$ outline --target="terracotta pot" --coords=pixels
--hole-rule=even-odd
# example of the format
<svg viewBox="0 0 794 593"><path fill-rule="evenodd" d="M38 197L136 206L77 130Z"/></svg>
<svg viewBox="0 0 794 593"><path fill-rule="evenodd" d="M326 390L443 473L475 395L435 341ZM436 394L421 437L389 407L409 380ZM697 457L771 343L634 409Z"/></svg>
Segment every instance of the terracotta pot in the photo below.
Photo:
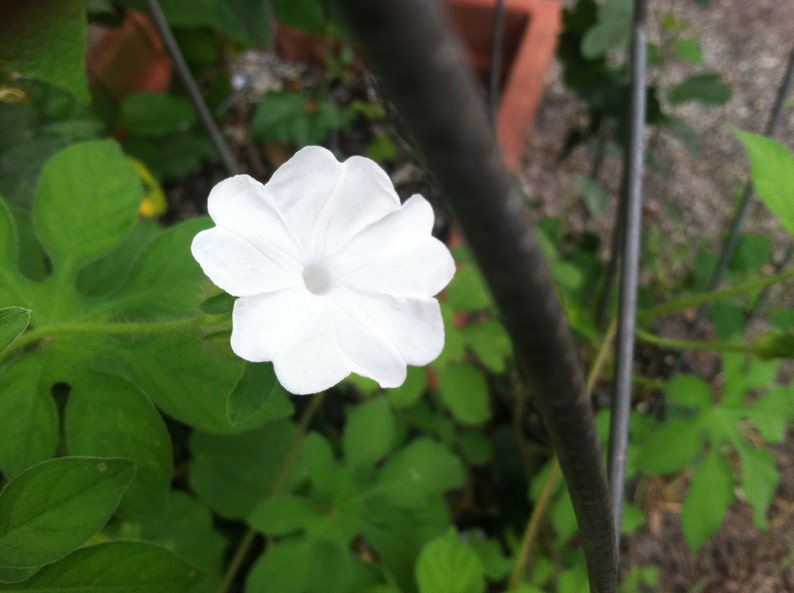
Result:
<svg viewBox="0 0 794 593"><path fill-rule="evenodd" d="M92 27L91 33L95 40L90 46L86 61L90 84L97 86L118 101L135 92L168 92L173 76L173 65L165 50L163 43L156 28L150 18L142 13L129 10L121 27L104 30Z"/></svg>
<svg viewBox="0 0 794 593"><path fill-rule="evenodd" d="M519 168L524 147L541 101L546 72L553 58L560 29L562 5L556 0L505 0L504 38L500 77L501 95L497 118L497 132L505 163L510 170L515 171ZM473 69L483 83L487 85L490 78L494 23L495 0L447 0L452 18L461 34Z"/></svg>
<svg viewBox="0 0 794 593"><path fill-rule="evenodd" d="M501 88L497 127L500 144L507 167L514 172L518 169L526 140L531 130L542 96L545 74L554 55L558 34L560 30L562 4L557 0L505 0L504 41L500 76ZM494 25L495 0L446 0L451 17L463 40L470 63L477 76L484 85L489 85ZM276 52L282 59L322 65L324 57L329 50L338 50L340 43L289 28L277 27Z"/></svg>

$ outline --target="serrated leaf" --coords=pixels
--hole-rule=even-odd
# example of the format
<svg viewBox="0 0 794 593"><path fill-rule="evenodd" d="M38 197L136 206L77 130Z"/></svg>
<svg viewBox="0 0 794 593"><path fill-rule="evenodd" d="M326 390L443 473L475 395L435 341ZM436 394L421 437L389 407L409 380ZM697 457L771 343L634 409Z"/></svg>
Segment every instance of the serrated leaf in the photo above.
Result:
<svg viewBox="0 0 794 593"><path fill-rule="evenodd" d="M490 400L488 386L484 376L476 367L470 364L451 363L439 369L439 389L442 399L457 420L463 424L470 425L480 424L490 419Z"/></svg>
<svg viewBox="0 0 794 593"><path fill-rule="evenodd" d="M670 401L681 407L702 410L710 408L713 404L713 398L711 390L708 384L697 376L684 374L673 377L666 384L664 390Z"/></svg>
<svg viewBox="0 0 794 593"><path fill-rule="evenodd" d="M91 373L72 385L66 408L64 427L68 449L72 455L124 457L135 461L137 472L121 502L121 507L127 511L148 516L161 516L172 478L173 468L171 441L165 423L150 401L132 385L115 377Z"/></svg>
<svg viewBox="0 0 794 593"><path fill-rule="evenodd" d="M393 446L395 437L395 420L387 397L381 396L348 410L348 417L343 436L343 450L346 463L352 466L367 466L372 465L387 454Z"/></svg>
<svg viewBox="0 0 794 593"><path fill-rule="evenodd" d="M785 146L769 138L737 130L735 133L743 144L749 156L751 167L753 185L757 193L769 210L779 218L784 228L789 235L794 236L794 182L794 157Z"/></svg>
<svg viewBox="0 0 794 593"><path fill-rule="evenodd" d="M130 230L143 197L142 186L133 166L124 156L117 143L107 140L81 143L70 146L53 156L43 167L33 210L33 219L37 234L57 269L65 272L76 271L77 267L107 252L122 240Z"/></svg>
<svg viewBox="0 0 794 593"><path fill-rule="evenodd" d="M87 21L84 2L80 0L49 0L44 10L37 2L8 2L0 4L0 71L11 71L38 78L44 81L67 88L82 101L89 102L89 96L85 65L87 46Z"/></svg>
<svg viewBox="0 0 794 593"><path fill-rule="evenodd" d="M484 570L479 556L468 546L462 541L454 528L450 528L446 534L427 543L421 551L416 568L416 578L420 593L483 593L485 589Z"/></svg>
<svg viewBox="0 0 794 593"><path fill-rule="evenodd" d="M202 572L191 566L176 555L158 546L134 541L117 541L83 548L55 563L44 567L28 580L21 583L0 585L0 591L18 593L68 591L74 593L104 593L108 591L123 591L127 593L184 593L199 583L202 576Z"/></svg>
<svg viewBox="0 0 794 593"><path fill-rule="evenodd" d="M64 457L43 462L27 470L8 483L0 495L0 565L13 568L34 567L53 562L65 556L90 539L109 519L136 472L132 460L91 457Z"/></svg>
<svg viewBox="0 0 794 593"><path fill-rule="evenodd" d="M44 363L40 356L28 355L0 369L0 456L0 469L7 479L13 478L29 467L49 458L55 453L58 437L58 414L55 403L50 394L49 385L42 382L42 370Z"/></svg>
<svg viewBox="0 0 794 593"><path fill-rule="evenodd" d="M203 501L222 516L232 519L244 519L258 503L270 495L296 430L294 424L285 420L274 420L257 429L235 435L216 435L195 431L189 443L194 458L190 470L190 481L193 488ZM285 486L304 473L305 469L297 462L292 467Z"/></svg>
<svg viewBox="0 0 794 593"><path fill-rule="evenodd" d="M720 404L724 407L743 407L745 398L750 391L768 387L774 384L777 376L780 364L779 360L766 361L748 355L736 353L725 353L722 360L725 379L722 398Z"/></svg>
<svg viewBox="0 0 794 593"><path fill-rule="evenodd" d="M734 479L730 464L715 447L705 458L693 476L689 491L683 503L681 520L683 532L691 550L696 551L721 527L726 512L733 500Z"/></svg>
<svg viewBox="0 0 794 593"><path fill-rule="evenodd" d="M780 481L780 475L777 469L775 456L769 450L748 446L738 447L741 463L741 481L746 499L753 508L753 524L760 529L768 528L767 515L768 509Z"/></svg>
<svg viewBox="0 0 794 593"><path fill-rule="evenodd" d="M30 321L31 311L22 307L4 307L0 309L0 355L23 333L28 326Z"/></svg>

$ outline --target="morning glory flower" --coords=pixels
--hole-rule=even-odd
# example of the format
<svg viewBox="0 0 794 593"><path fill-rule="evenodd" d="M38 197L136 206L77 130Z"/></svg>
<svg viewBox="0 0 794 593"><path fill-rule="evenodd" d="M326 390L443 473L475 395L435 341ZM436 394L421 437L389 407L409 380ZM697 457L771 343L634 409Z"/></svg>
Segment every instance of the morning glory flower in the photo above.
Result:
<svg viewBox="0 0 794 593"><path fill-rule="evenodd" d="M430 204L417 193L402 205L387 174L373 161L356 155L340 163L326 148L311 146L302 149L277 170L265 186L244 174L219 182L210 193L207 209L216 226L198 233L191 246L194 256L212 282L236 298L233 311L232 349L239 357L252 362L272 361L278 380L290 393L309 394L329 388L353 372L376 380L382 387L397 387L406 379L406 365L426 365L438 356L444 345L443 324L438 301L433 297L449 283L456 267L446 246L431 236L434 217Z"/></svg>

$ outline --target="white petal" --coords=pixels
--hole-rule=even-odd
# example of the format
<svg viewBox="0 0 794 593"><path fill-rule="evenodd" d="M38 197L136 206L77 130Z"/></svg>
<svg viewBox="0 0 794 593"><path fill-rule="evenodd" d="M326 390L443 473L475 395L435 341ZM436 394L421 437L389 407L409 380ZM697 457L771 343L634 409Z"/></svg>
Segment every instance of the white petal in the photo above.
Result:
<svg viewBox="0 0 794 593"><path fill-rule="evenodd" d="M446 286L454 275L455 267L451 254L444 244L430 236L415 240L403 244L394 244L380 250L353 256L346 256L346 252L341 253L330 262L329 266L334 282L346 287L360 291L423 297L433 296Z"/></svg>
<svg viewBox="0 0 794 593"><path fill-rule="evenodd" d="M198 233L192 242L191 251L207 276L218 286L234 296L251 296L259 293L275 291L294 286L302 286L302 278L300 270L294 263L285 269L283 260L276 260L271 257L269 252L262 251L239 235L223 227L214 227Z"/></svg>
<svg viewBox="0 0 794 593"><path fill-rule="evenodd" d="M291 393L302 395L320 392L333 386L349 375L352 369L349 361L340 348L333 312L328 310L328 302L323 300L323 305L312 315L308 317L291 338L278 352L273 362L276 375L281 385Z"/></svg>
<svg viewBox="0 0 794 593"><path fill-rule="evenodd" d="M311 252L310 259L322 259L324 254L337 248L362 228L399 207L399 199L388 176L375 162L362 157L352 157L340 164L331 152L321 147L312 146L302 149L276 171L265 187L268 195L281 213L293 235Z"/></svg>
<svg viewBox="0 0 794 593"><path fill-rule="evenodd" d="M215 224L239 235L266 254L284 269L299 268L303 257L303 250L301 246L290 233L284 221L269 199L263 185L247 175L238 175L222 181L213 188L208 199L208 211Z"/></svg>
<svg viewBox="0 0 794 593"><path fill-rule="evenodd" d="M336 310L336 329L341 349L350 361L352 371L375 380L382 387L398 387L405 381L407 369L405 361L391 337L379 324L381 320L373 319L350 295L338 290L332 299Z"/></svg>
<svg viewBox="0 0 794 593"><path fill-rule="evenodd" d="M414 194L399 209L364 227L343 246L338 255L342 257L371 253L393 245L403 245L409 240L430 236L434 222L434 212L429 202L419 194Z"/></svg>
<svg viewBox="0 0 794 593"><path fill-rule="evenodd" d="M435 299L379 294L360 293L354 295L356 302L366 316L382 329L400 353L407 364L419 366L427 364L436 358L444 347L444 327L439 304Z"/></svg>
<svg viewBox="0 0 794 593"><path fill-rule="evenodd" d="M243 359L255 362L272 361L288 341L321 309L322 301L303 288L294 288L277 292L241 298L235 302L233 312L233 328L231 338L231 345L234 352Z"/></svg>

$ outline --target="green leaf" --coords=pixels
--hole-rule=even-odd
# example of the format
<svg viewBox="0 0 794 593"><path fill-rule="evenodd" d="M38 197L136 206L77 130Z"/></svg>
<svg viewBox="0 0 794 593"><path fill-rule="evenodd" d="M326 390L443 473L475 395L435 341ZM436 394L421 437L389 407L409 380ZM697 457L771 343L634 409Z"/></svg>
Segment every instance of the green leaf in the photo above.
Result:
<svg viewBox="0 0 794 593"><path fill-rule="evenodd" d="M0 369L0 457L0 471L9 479L14 477L32 465L48 459L55 453L58 437L58 415L55 403L50 393L50 386L41 379L44 362L40 356L28 355Z"/></svg>
<svg viewBox="0 0 794 593"><path fill-rule="evenodd" d="M725 376L721 405L727 407L743 407L745 399L749 392L758 389L767 388L774 384L781 364L778 360L765 361L748 355L737 353L724 353L723 358L723 368Z"/></svg>
<svg viewBox="0 0 794 593"><path fill-rule="evenodd" d="M721 76L715 73L705 73L691 76L681 83L672 87L668 93L668 99L672 105L676 105L690 101L697 101L703 104L718 106L727 103L732 95L731 87L723 82Z"/></svg>
<svg viewBox="0 0 794 593"><path fill-rule="evenodd" d="M122 539L138 539L157 544L175 553L194 566L199 567L208 574L198 588L192 589L190 593L212 593L217 591L223 576L224 555L228 542L214 529L212 513L205 505L187 493L180 491L171 491L164 505L164 511L161 517L138 517L122 522L115 535Z"/></svg>
<svg viewBox="0 0 794 593"><path fill-rule="evenodd" d="M114 511L135 473L134 462L123 459L79 457L64 457L43 462L27 470L8 483L0 495L0 565L13 568L33 567L53 562L65 556L87 541L102 528Z"/></svg>
<svg viewBox="0 0 794 593"><path fill-rule="evenodd" d="M45 3L40 1L0 3L0 71L8 70L37 78L68 89L82 101L89 102L89 96L85 65L87 46L87 20L83 0L49 0Z"/></svg>
<svg viewBox="0 0 794 593"><path fill-rule="evenodd" d="M243 375L227 399L227 414L230 421L234 426L247 420L266 405L275 392L280 386L276 379L272 363L246 363Z"/></svg>
<svg viewBox="0 0 794 593"><path fill-rule="evenodd" d="M745 497L753 509L753 524L760 529L768 528L767 515L768 509L780 481L780 475L777 469L775 456L768 450L755 447L742 446L738 447L741 463L741 482Z"/></svg>
<svg viewBox="0 0 794 593"><path fill-rule="evenodd" d="M669 380L665 386L665 393L671 402L681 407L702 410L712 407L713 403L713 399L711 390L708 384L696 375L678 375Z"/></svg>
<svg viewBox="0 0 794 593"><path fill-rule="evenodd" d="M123 591L127 593L184 593L201 581L202 573L174 554L160 547L140 542L118 541L83 548L61 560L43 568L28 580L18 584L0 585L0 591L19 593L67 591L75 593L100 593L110 591Z"/></svg>
<svg viewBox="0 0 794 593"><path fill-rule="evenodd" d="M575 174L571 180L571 186L577 197L581 198L588 212L592 216L597 216L603 214L606 210L609 204L609 197L607 191L603 185L597 180L582 174Z"/></svg>
<svg viewBox="0 0 794 593"><path fill-rule="evenodd" d="M766 443L782 443L785 439L789 422L794 416L794 398L790 387L777 387L772 389L766 394L754 401L747 411L747 415L753 420L755 425Z"/></svg>
<svg viewBox="0 0 794 593"><path fill-rule="evenodd" d="M290 494L283 494L273 498L269 498L263 501L254 508L248 518L249 525L254 528L269 536L283 536L306 530L311 524L316 522L323 516L312 501Z"/></svg>
<svg viewBox="0 0 794 593"><path fill-rule="evenodd" d="M502 324L494 320L489 320L478 323L471 324L461 328L461 333L468 346L473 350L480 362L490 370L497 373L503 373L506 368L505 360L512 356L512 343Z"/></svg>
<svg viewBox="0 0 794 593"><path fill-rule="evenodd" d="M748 153L750 160L753 185L760 198L771 212L779 218L784 228L789 235L794 236L794 181L794 157L785 146L769 138L737 130L735 133L744 145Z"/></svg>
<svg viewBox="0 0 794 593"><path fill-rule="evenodd" d="M279 22L283 25L318 35L329 35L338 39L347 39L351 37L346 29L346 24L334 9L335 5L316 0L273 0L273 8Z"/></svg>
<svg viewBox="0 0 794 593"><path fill-rule="evenodd" d="M588 30L582 39L581 48L582 55L590 61L604 55L609 48L623 48L627 45L630 36L633 8L631 0L607 0L598 7L598 21L596 25Z"/></svg>
<svg viewBox="0 0 794 593"><path fill-rule="evenodd" d="M141 92L129 96L121 103L121 122L131 133L145 137L158 138L186 130L196 124L198 117L194 108L186 99L158 93L147 93Z"/></svg>
<svg viewBox="0 0 794 593"><path fill-rule="evenodd" d="M451 489L459 487L463 484L464 475L463 466L459 459L444 446L428 439L420 438L399 450L390 458L380 472L379 483L390 500L404 506L420 506L426 503L431 497L438 496Z"/></svg>
<svg viewBox="0 0 794 593"><path fill-rule="evenodd" d="M66 273L107 252L122 240L130 230L143 197L142 187L136 171L115 142L107 140L75 144L59 152L46 163L42 171L33 212L35 228L55 267Z"/></svg>
<svg viewBox="0 0 794 593"><path fill-rule="evenodd" d="M321 143L332 130L342 128L348 121L348 114L331 101L310 101L302 92L290 91L275 91L267 93L257 106L251 125L251 136L258 140L288 142L301 146Z"/></svg>
<svg viewBox="0 0 794 593"><path fill-rule="evenodd" d="M697 38L684 38L675 45L674 52L677 59L694 64L700 64L704 62L704 57L701 45Z"/></svg>
<svg viewBox="0 0 794 593"><path fill-rule="evenodd" d="M458 421L464 424L471 425L481 424L490 418L490 402L488 386L484 376L476 367L470 364L451 363L439 369L439 388L442 399Z"/></svg>
<svg viewBox="0 0 794 593"><path fill-rule="evenodd" d="M730 464L715 447L706 457L693 476L689 491L683 503L681 522L684 535L691 549L696 552L721 526L726 512L733 500L734 479Z"/></svg>
<svg viewBox="0 0 794 593"><path fill-rule="evenodd" d="M395 438L395 420L387 397L380 396L356 407L348 408L348 417L343 436L343 449L346 462L352 466L367 466L372 465L387 454L392 448Z"/></svg>
<svg viewBox="0 0 794 593"><path fill-rule="evenodd" d="M190 469L190 481L193 488L203 501L222 516L232 519L244 519L258 503L269 495L274 485L296 430L293 423L285 420L274 420L257 429L235 435L216 435L195 431L191 437L190 446L194 459ZM284 485L289 486L304 470L297 462L292 468Z"/></svg>
<svg viewBox="0 0 794 593"><path fill-rule="evenodd" d="M766 360L778 358L794 358L794 333L780 334L768 333L759 336L752 344L753 352L762 359Z"/></svg>
<svg viewBox="0 0 794 593"><path fill-rule="evenodd" d="M431 541L424 546L418 560L416 568L416 578L420 593L483 593L485 589L484 569L478 555L462 541L455 528L450 528L444 535Z"/></svg>
<svg viewBox="0 0 794 593"><path fill-rule="evenodd" d="M386 392L393 407L399 409L410 407L420 399L426 390L428 378L428 372L426 368L409 366L407 369L407 376L405 382L399 387L387 390Z"/></svg>
<svg viewBox="0 0 794 593"><path fill-rule="evenodd" d="M636 459L637 467L646 473L655 474L664 474L679 471L691 464L701 451L703 446L703 430L701 422L697 419L683 418L672 418L663 423L642 442L640 451Z"/></svg>
<svg viewBox="0 0 794 593"><path fill-rule="evenodd" d="M0 355L22 334L29 324L31 315L31 310L20 307L4 307L0 309Z"/></svg>
<svg viewBox="0 0 794 593"><path fill-rule="evenodd" d="M87 374L84 379L73 384L66 407L64 428L68 449L72 455L124 457L135 461L137 472L121 503L121 508L134 513L153 516L162 515L173 472L172 449L168 431L162 418L148 399L132 385L119 378L98 374Z"/></svg>
<svg viewBox="0 0 794 593"><path fill-rule="evenodd" d="M489 294L477 266L469 264L462 267L456 271L455 275L445 291L447 303L457 312L481 310L488 307L490 302Z"/></svg>

